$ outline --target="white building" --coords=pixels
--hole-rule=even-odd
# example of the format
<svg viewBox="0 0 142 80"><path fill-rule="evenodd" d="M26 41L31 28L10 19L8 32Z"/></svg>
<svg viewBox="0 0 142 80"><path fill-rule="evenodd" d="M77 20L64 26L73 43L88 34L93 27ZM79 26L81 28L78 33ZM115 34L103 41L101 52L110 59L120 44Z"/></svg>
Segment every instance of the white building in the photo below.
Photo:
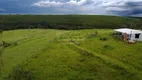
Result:
<svg viewBox="0 0 142 80"><path fill-rule="evenodd" d="M142 31L140 30L131 29L127 28L124 28L120 29L115 29L114 31L121 33L122 33L122 38L125 40L129 40L138 41L142 41Z"/></svg>

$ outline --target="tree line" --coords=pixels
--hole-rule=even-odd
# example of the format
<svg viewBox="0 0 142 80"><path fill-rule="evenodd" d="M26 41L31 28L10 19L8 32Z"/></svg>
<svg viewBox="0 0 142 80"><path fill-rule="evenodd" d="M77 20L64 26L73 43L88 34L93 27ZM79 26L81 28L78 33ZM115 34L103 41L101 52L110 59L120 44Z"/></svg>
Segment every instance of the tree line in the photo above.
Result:
<svg viewBox="0 0 142 80"><path fill-rule="evenodd" d="M103 16L85 15L0 15L0 29L3 30L21 29L31 29L35 28L50 29L60 29L71 30L84 29L101 28L107 28L112 29L124 27L135 28L142 28L142 21L134 18L121 17L111 16Z"/></svg>

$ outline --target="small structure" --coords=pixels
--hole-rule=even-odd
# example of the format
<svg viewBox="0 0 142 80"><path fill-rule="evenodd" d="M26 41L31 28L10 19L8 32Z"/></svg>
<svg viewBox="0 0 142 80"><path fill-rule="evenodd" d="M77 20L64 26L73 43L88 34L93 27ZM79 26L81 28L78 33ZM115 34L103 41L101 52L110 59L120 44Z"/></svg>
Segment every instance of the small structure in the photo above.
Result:
<svg viewBox="0 0 142 80"><path fill-rule="evenodd" d="M113 30L116 31L119 35L120 36L121 36L124 41L133 42L138 41L142 41L142 31L140 30L131 29L127 28L123 28L121 29L117 29Z"/></svg>

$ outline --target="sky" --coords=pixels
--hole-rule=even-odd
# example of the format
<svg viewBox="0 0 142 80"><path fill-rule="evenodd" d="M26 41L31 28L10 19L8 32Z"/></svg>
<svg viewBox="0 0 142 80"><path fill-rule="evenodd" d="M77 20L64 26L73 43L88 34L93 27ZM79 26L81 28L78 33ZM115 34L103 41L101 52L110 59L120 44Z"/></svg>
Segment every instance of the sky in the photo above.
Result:
<svg viewBox="0 0 142 80"><path fill-rule="evenodd" d="M111 15L128 16L138 16L142 17L142 0L0 0L0 14L82 14L99 15Z"/></svg>

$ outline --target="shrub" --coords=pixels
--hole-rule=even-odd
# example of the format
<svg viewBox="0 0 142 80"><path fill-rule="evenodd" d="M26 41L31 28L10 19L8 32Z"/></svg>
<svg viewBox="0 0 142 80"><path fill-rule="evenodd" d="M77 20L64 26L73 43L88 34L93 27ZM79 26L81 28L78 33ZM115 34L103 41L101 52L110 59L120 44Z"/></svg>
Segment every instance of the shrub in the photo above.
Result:
<svg viewBox="0 0 142 80"><path fill-rule="evenodd" d="M106 41L109 40L105 37L101 37L100 40L102 41Z"/></svg>
<svg viewBox="0 0 142 80"><path fill-rule="evenodd" d="M106 48L111 47L109 45L105 45L102 47Z"/></svg>
<svg viewBox="0 0 142 80"><path fill-rule="evenodd" d="M8 77L5 78L5 80L33 80L34 78L33 74L30 70L26 70L21 66L17 66L11 71L13 72L9 73Z"/></svg>
<svg viewBox="0 0 142 80"><path fill-rule="evenodd" d="M2 46L4 47L8 47L12 44L5 41L2 41Z"/></svg>
<svg viewBox="0 0 142 80"><path fill-rule="evenodd" d="M19 43L15 42L11 43L10 42L2 41L0 44L0 46L2 46L6 48L7 47L11 46L11 45L15 46Z"/></svg>
<svg viewBox="0 0 142 80"><path fill-rule="evenodd" d="M102 47L108 50L110 50L115 49L111 46L106 44L107 45L105 45Z"/></svg>
<svg viewBox="0 0 142 80"><path fill-rule="evenodd" d="M19 44L17 42L13 42L12 45L15 46Z"/></svg>
<svg viewBox="0 0 142 80"><path fill-rule="evenodd" d="M0 34L2 34L2 32L4 31L0 30Z"/></svg>

